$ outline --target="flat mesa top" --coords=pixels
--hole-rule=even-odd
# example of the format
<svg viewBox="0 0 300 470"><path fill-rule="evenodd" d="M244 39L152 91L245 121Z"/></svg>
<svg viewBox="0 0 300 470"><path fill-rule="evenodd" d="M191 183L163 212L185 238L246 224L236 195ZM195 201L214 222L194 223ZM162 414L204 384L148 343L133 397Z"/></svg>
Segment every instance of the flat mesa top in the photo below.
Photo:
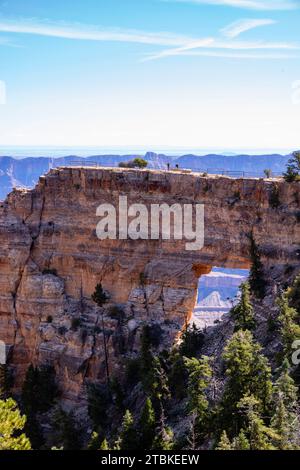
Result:
<svg viewBox="0 0 300 470"><path fill-rule="evenodd" d="M77 165L60 166L52 169L50 172L65 170L81 170L93 171L97 170L102 171L118 173L131 173L133 172L148 173L160 175L190 175L204 178L215 179L219 178L236 179L259 180L271 181L278 180L282 180L284 177L276 175L266 178L268 177L249 176L243 175L243 171L236 172L240 174L235 176L231 173L235 173L234 171L230 171L224 170L224 172L216 173L209 173L197 170L176 168L166 169L140 168L111 167L107 166L95 165L81 165L80 163Z"/></svg>

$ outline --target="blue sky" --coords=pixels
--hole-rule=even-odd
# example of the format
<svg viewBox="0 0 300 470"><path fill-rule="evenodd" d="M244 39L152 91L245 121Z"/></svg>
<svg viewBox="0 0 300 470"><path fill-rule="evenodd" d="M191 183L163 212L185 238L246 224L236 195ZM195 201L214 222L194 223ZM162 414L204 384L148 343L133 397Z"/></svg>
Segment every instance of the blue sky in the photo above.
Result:
<svg viewBox="0 0 300 470"><path fill-rule="evenodd" d="M296 0L66 0L12 0L0 1L0 78L6 89L6 102L0 105L0 145L141 146L154 150L163 146L177 147L246 148L294 149L300 147L300 2Z"/></svg>

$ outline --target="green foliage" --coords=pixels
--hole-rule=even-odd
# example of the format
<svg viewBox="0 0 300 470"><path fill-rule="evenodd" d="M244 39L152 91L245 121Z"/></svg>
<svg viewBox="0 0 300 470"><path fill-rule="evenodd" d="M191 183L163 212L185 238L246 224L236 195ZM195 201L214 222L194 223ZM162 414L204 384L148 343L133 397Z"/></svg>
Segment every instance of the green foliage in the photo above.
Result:
<svg viewBox="0 0 300 470"><path fill-rule="evenodd" d="M26 417L21 415L16 403L13 399L10 398L6 400L0 400L0 450L30 450L31 446L30 441L22 431L24 428L26 421Z"/></svg>
<svg viewBox="0 0 300 470"><path fill-rule="evenodd" d="M141 362L140 358L131 358L133 359L128 359L126 362L125 377L125 382L130 386L137 384L141 379L142 374L141 373Z"/></svg>
<svg viewBox="0 0 300 470"><path fill-rule="evenodd" d="M0 399L8 398L9 397L10 389L12 385L12 375L9 369L8 368L7 364L0 364Z"/></svg>
<svg viewBox="0 0 300 470"><path fill-rule="evenodd" d="M79 436L79 432L76 425L74 417L72 412L68 413L59 408L54 415L52 424L54 432L54 437L56 441L58 446L63 447L64 450L79 450L81 446Z"/></svg>
<svg viewBox="0 0 300 470"><path fill-rule="evenodd" d="M164 370L165 361L162 354L160 358L154 355L152 349L160 344L160 337L162 332L160 327L156 325L144 325L141 335L141 350L140 354L138 374L141 380L145 392L147 396L150 396L153 401L154 406L157 406L160 401L165 400L170 397L170 392L168 386L168 381L165 369Z"/></svg>
<svg viewBox="0 0 300 470"><path fill-rule="evenodd" d="M110 397L108 391L106 387L101 387L91 383L88 387L88 413L94 425L95 429L104 424L107 420L107 409L110 403Z"/></svg>
<svg viewBox="0 0 300 470"><path fill-rule="evenodd" d="M209 404L205 393L209 385L212 374L212 371L209 363L210 359L203 355L200 359L194 358L184 358L184 362L188 373L188 409L190 413L195 413L197 417L197 422L204 423L207 418Z"/></svg>
<svg viewBox="0 0 300 470"><path fill-rule="evenodd" d="M291 355L293 350L292 347L293 342L300 337L300 327L297 323L299 316L297 310L289 306L289 299L287 295L283 294L277 301L277 305L279 306L280 312L278 319L281 325L281 334L283 346L283 352L285 356L289 358Z"/></svg>
<svg viewBox="0 0 300 470"><path fill-rule="evenodd" d="M21 398L23 407L27 417L25 428L26 433L29 437L34 449L39 449L44 443L43 435L37 416L38 413L43 413L47 411L53 406L58 395L58 391L55 379L55 372L52 366L43 366L39 368L30 365L27 371L22 390L22 394Z"/></svg>
<svg viewBox="0 0 300 470"><path fill-rule="evenodd" d="M274 403L281 396L283 400L286 407L291 410L295 409L297 406L298 393L298 389L295 385L294 381L290 374L290 367L289 360L285 359L279 371L279 376L274 385Z"/></svg>
<svg viewBox="0 0 300 470"><path fill-rule="evenodd" d="M126 410L123 420L120 435L116 443L116 448L122 450L137 450L138 436L135 427L133 417L129 410Z"/></svg>
<svg viewBox="0 0 300 470"><path fill-rule="evenodd" d="M241 284L241 296L239 301L237 305L232 308L231 313L235 321L235 330L244 329L251 330L255 328L256 324L254 316L254 311L250 299L250 287L248 282Z"/></svg>
<svg viewBox="0 0 300 470"><path fill-rule="evenodd" d="M119 167L126 168L145 168L148 166L148 162L145 160L141 158L138 157L134 159L127 162L121 162L119 163Z"/></svg>
<svg viewBox="0 0 300 470"><path fill-rule="evenodd" d="M240 451L241 450L250 450L250 444L248 439L247 438L243 429L241 429L241 430L236 438L234 438L233 443L233 449L236 450Z"/></svg>
<svg viewBox="0 0 300 470"><path fill-rule="evenodd" d="M269 199L270 206L274 209L278 208L280 205L279 188L278 184L274 183L273 182Z"/></svg>
<svg viewBox="0 0 300 470"><path fill-rule="evenodd" d="M297 413L289 411L288 410L284 403L284 400L280 397L277 402L275 412L272 418L271 423L272 428L278 436L276 440L276 444L278 449L283 450L300 450L300 443L299 434L300 430L299 421L299 417Z"/></svg>
<svg viewBox="0 0 300 470"><path fill-rule="evenodd" d="M108 300L108 296L105 291L104 291L101 283L96 285L95 291L92 295L92 300L100 307L102 307Z"/></svg>
<svg viewBox="0 0 300 470"><path fill-rule="evenodd" d="M259 413L260 403L253 395L245 395L240 401L237 406L245 421L245 425L243 431L243 438L244 446L248 441L250 450L275 450L276 448L274 444L278 437L274 430L265 425ZM246 439L245 433L247 435Z"/></svg>
<svg viewBox="0 0 300 470"><path fill-rule="evenodd" d="M209 422L211 414L207 397L207 390L209 386L212 375L212 370L210 366L210 358L203 356L199 359L195 358L184 358L184 363L187 371L188 379L187 392L188 400L187 407L188 411L192 416L193 423L192 436L193 445L196 446L205 436L209 431Z"/></svg>
<svg viewBox="0 0 300 470"><path fill-rule="evenodd" d="M88 450L100 450L101 447L99 433L94 431L92 434L91 438L88 444Z"/></svg>
<svg viewBox="0 0 300 470"><path fill-rule="evenodd" d="M292 155L288 162L286 172L284 173L284 177L287 182L299 181L300 179L300 151L295 151Z"/></svg>
<svg viewBox="0 0 300 470"><path fill-rule="evenodd" d="M153 446L153 450L161 450L163 451L172 450L174 446L174 437L173 432L170 427L164 427L162 431L157 434L154 440Z"/></svg>
<svg viewBox="0 0 300 470"><path fill-rule="evenodd" d="M136 167L141 168L146 168L148 164L149 163L145 160L141 158L135 158L133 161L133 163Z"/></svg>
<svg viewBox="0 0 300 470"><path fill-rule="evenodd" d="M262 412L267 415L269 411L272 391L271 370L267 360L261 353L261 346L255 342L250 331L238 330L228 342L224 350L223 357L226 368L227 381L224 394L221 405L221 416L222 428L236 433L241 428L241 421L237 406L239 402L243 397L253 395L258 402Z"/></svg>
<svg viewBox="0 0 300 470"><path fill-rule="evenodd" d="M289 305L296 309L299 314L299 318L300 316L300 274L299 274L294 281L291 287L288 288L286 294L287 297L289 302Z"/></svg>
<svg viewBox="0 0 300 470"><path fill-rule="evenodd" d="M171 364L169 373L168 378L170 388L173 396L178 399L182 399L186 396L187 390L186 391L187 374L187 370L185 365L183 356L179 352L175 352L171 357Z"/></svg>
<svg viewBox="0 0 300 470"><path fill-rule="evenodd" d="M42 429L37 418L37 415L33 412L28 411L27 417L24 429L25 430L25 434L29 437L31 444L31 445L34 450L38 450L44 445L45 441L43 435Z"/></svg>
<svg viewBox="0 0 300 470"><path fill-rule="evenodd" d="M115 405L119 410L123 411L124 407L124 402L125 396L122 385L117 377L113 377L110 381L110 390L112 395L113 401Z"/></svg>
<svg viewBox="0 0 300 470"><path fill-rule="evenodd" d="M155 416L155 412L150 398L148 397L146 400L139 422L139 426L138 427L140 435L140 448L144 450L148 450L152 449L153 442L155 437L155 425L156 421Z"/></svg>
<svg viewBox="0 0 300 470"><path fill-rule="evenodd" d="M145 392L149 394L153 401L154 406L158 407L161 403L165 403L170 397L170 392L168 384L168 379L165 371L162 365L160 358L156 356L155 358L153 355L152 360L147 376L147 380L143 381L144 385Z"/></svg>
<svg viewBox="0 0 300 470"><path fill-rule="evenodd" d="M108 442L106 439L106 437L102 442L100 448L101 451L106 451L110 450Z"/></svg>
<svg viewBox="0 0 300 470"><path fill-rule="evenodd" d="M204 335L201 330L196 327L195 323L191 326L187 326L183 332L181 338L182 341L180 345L179 351L182 356L189 357L194 357L201 348L204 342Z"/></svg>
<svg viewBox="0 0 300 470"><path fill-rule="evenodd" d="M300 448L300 425L298 413L298 405L297 401L298 397L298 389L295 385L294 381L290 375L290 366L288 360L285 359L280 369L279 377L277 379L274 385L273 401L275 411L272 417L271 426L278 435L277 446L280 450L294 450Z"/></svg>
<svg viewBox="0 0 300 470"><path fill-rule="evenodd" d="M156 434L155 438L153 442L153 450L172 450L174 446L174 438L172 430L165 424L165 417L164 410L162 404L160 404L159 416L158 425L156 429Z"/></svg>
<svg viewBox="0 0 300 470"><path fill-rule="evenodd" d="M249 277L249 282L250 288L252 292L256 297L261 299L265 296L266 282L264 276L264 272L262 263L260 258L260 254L254 238L252 233L250 236L250 256L252 262Z"/></svg>
<svg viewBox="0 0 300 470"><path fill-rule="evenodd" d="M226 431L223 431L221 435L220 441L219 442L216 448L216 450L225 450L223 451L233 450L232 445L227 435Z"/></svg>
<svg viewBox="0 0 300 470"><path fill-rule="evenodd" d="M26 414L48 411L54 403L58 395L58 389L55 380L55 372L53 367L49 366L43 366L39 368L30 365L27 371L22 390L22 403Z"/></svg>

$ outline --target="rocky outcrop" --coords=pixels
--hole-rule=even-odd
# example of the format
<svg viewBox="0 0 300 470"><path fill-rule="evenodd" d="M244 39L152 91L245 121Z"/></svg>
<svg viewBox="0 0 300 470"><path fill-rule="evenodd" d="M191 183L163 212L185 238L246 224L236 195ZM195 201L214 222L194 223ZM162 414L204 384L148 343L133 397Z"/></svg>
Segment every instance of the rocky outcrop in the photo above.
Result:
<svg viewBox="0 0 300 470"><path fill-rule="evenodd" d="M170 345L192 313L196 301L198 278L210 272L212 265L239 268L249 268L249 233L253 233L267 269L275 265L298 265L300 256L299 183L289 184L279 179L275 184L280 204L276 209L270 203L275 182L255 179L234 179L223 177L206 177L190 173L111 169L75 168L52 169L46 176L42 177L34 190L14 190L0 207L0 337L8 346L10 364L14 367L16 391L20 386L29 363L52 363L55 368L65 402L73 403L84 399L87 381L106 381L103 329L107 343L109 370L110 374L120 374L123 366L122 358L134 354L138 349L140 328L145 322L154 324L159 329L162 347ZM203 203L205 207L205 247L199 251L185 251L185 240L98 240L96 233L97 218L96 209L102 203L118 204L119 195L127 195L129 204L142 202L148 206L152 203ZM90 300L97 283L101 283L111 298L102 310Z"/></svg>

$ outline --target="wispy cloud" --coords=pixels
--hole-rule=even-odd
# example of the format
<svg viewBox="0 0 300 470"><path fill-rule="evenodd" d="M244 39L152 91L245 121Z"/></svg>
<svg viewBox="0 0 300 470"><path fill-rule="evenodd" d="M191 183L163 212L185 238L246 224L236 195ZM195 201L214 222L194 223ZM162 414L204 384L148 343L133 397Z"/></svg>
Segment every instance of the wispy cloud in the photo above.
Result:
<svg viewBox="0 0 300 470"><path fill-rule="evenodd" d="M79 24L69 24L62 22L53 23L45 20L29 19L12 20L0 17L0 32L20 34L27 34L75 40L98 41L112 41L145 44L163 47L161 51L148 54L142 61L156 60L172 56L182 56L186 55L193 56L228 57L237 58L291 58L295 56L285 55L279 51L299 50L300 45L282 42L269 42L259 41L253 42L246 41L242 42L234 40L239 34L255 27L273 23L273 20L241 20L228 26L222 30L222 34L228 39L215 37L199 38L165 32L149 32L116 28L103 28ZM0 43L12 45L6 38L0 39ZM273 50L272 54L265 52L268 50ZM254 52L260 50L260 55Z"/></svg>
<svg viewBox="0 0 300 470"><path fill-rule="evenodd" d="M164 50L158 53L154 53L147 56L142 61L147 61L160 59L172 56L185 56L183 55L193 56L228 57L228 51L231 50L231 57L241 58L242 56L246 58L250 57L245 51L253 50L265 51L269 50L278 51L282 50L285 51L291 51L300 50L300 45L287 43L278 43L259 41L254 42L244 41L244 42L220 40L216 39L210 39L210 41L201 45L196 43L196 42L181 48L175 48ZM272 55L266 54L259 56L262 58L277 58L279 59L284 57L284 55L280 53L273 53ZM243 53L236 54L234 51L243 51ZM286 58L294 58L294 56L286 56ZM198 49L206 49L206 51L196 50ZM255 58L256 56L252 53L251 57Z"/></svg>
<svg viewBox="0 0 300 470"><path fill-rule="evenodd" d="M62 22L55 23L33 19L20 19L18 20L4 19L0 17L0 31L8 33L12 33L27 34L76 40L99 41L105 41L128 42L155 45L180 47L191 43L197 39L195 38L164 32L160 32L156 33L133 30L128 30L116 28L110 29L78 24L69 24Z"/></svg>
<svg viewBox="0 0 300 470"><path fill-rule="evenodd" d="M294 59L300 59L300 54L284 54L279 52L267 53L266 52L262 53L240 52L221 50L203 50L195 51L191 50L177 54L182 56L205 57L227 58L236 59L261 59L268 60L273 59L271 60Z"/></svg>
<svg viewBox="0 0 300 470"><path fill-rule="evenodd" d="M162 1L172 2L189 3L200 4L217 5L248 9L257 10L288 10L300 7L298 0L164 0Z"/></svg>
<svg viewBox="0 0 300 470"><path fill-rule="evenodd" d="M271 19L242 19L235 22L234 22L221 30L221 33L225 36L230 38L234 38L238 36L242 33L258 27L275 24L277 22Z"/></svg>

